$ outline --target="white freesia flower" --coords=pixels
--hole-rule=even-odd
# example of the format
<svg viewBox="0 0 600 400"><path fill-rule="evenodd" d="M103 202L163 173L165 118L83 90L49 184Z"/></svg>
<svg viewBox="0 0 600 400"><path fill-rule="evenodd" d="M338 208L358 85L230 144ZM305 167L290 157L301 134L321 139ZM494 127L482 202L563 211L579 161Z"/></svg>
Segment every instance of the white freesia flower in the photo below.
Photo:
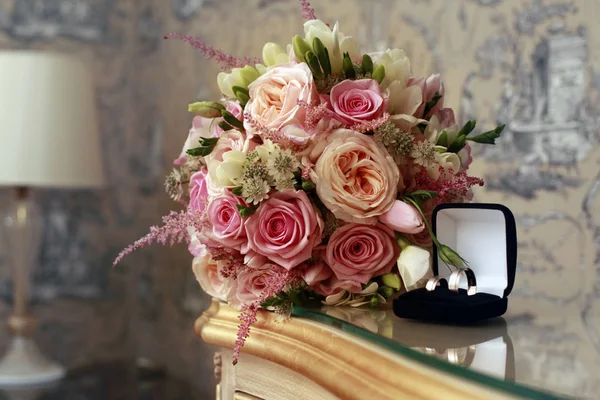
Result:
<svg viewBox="0 0 600 400"><path fill-rule="evenodd" d="M384 90L393 82L397 81L401 86L406 87L408 81L411 75L410 62L404 51L400 49L388 49L376 59L374 63L374 67L383 66L385 70L385 77L381 84L381 89Z"/></svg>
<svg viewBox="0 0 600 400"><path fill-rule="evenodd" d="M322 21L318 20L310 20L304 23L305 39L312 48L314 38L318 37L327 49L329 54L333 74L341 73L342 69L343 54L347 52L352 60L358 61L361 56L360 50L357 42L351 36L346 36L339 31L339 26L337 22L334 26L333 30Z"/></svg>
<svg viewBox="0 0 600 400"><path fill-rule="evenodd" d="M290 62L288 54L276 43L269 42L264 45L262 53L263 62L266 67L270 67L275 66L282 64Z"/></svg>
<svg viewBox="0 0 600 400"><path fill-rule="evenodd" d="M406 245L402 250L397 261L398 269L407 290L414 289L416 284L426 276L430 268L430 252L420 247L410 245Z"/></svg>
<svg viewBox="0 0 600 400"><path fill-rule="evenodd" d="M439 166L443 167L444 171L449 174L451 170L454 175L460 172L461 163L461 159L456 153L446 152L441 153L436 151L435 156L435 163L427 167L427 173L430 178L437 180L440 175L440 171ZM452 174L447 176L448 179L452 177Z"/></svg>
<svg viewBox="0 0 600 400"><path fill-rule="evenodd" d="M454 142L458 135L459 129L457 123L443 129L441 123L437 115L432 116L423 133L427 140L436 145L442 132L445 131L447 136L448 143L450 144Z"/></svg>
<svg viewBox="0 0 600 400"><path fill-rule="evenodd" d="M411 74L410 69L410 62L404 51L399 49L388 49L376 57L374 67L383 66L385 70L385 76L380 88L388 94L388 106L387 110L391 115L402 114L413 115L422 103L422 91L419 85L407 86Z"/></svg>
<svg viewBox="0 0 600 400"><path fill-rule="evenodd" d="M208 170L211 178L219 187L234 187L239 185L244 170L243 165L246 159L246 155L244 152L235 150L224 152L222 156L222 161L213 160L208 163Z"/></svg>
<svg viewBox="0 0 600 400"><path fill-rule="evenodd" d="M222 72L218 74L217 79L218 87L225 96L232 98L236 97L232 87L237 86L244 88L248 88L249 85L259 77L259 73L257 69L251 66L246 66L243 68L233 68L231 73Z"/></svg>
<svg viewBox="0 0 600 400"><path fill-rule="evenodd" d="M280 148L269 139L265 139L263 144L256 147L255 151L257 152L260 158L264 162L266 162L273 157L279 152Z"/></svg>

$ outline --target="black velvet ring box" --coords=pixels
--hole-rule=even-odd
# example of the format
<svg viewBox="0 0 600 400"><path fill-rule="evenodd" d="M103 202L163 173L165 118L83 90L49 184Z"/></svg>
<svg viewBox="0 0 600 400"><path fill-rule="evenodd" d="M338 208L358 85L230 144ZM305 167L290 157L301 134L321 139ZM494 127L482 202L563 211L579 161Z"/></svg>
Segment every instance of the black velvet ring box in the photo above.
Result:
<svg viewBox="0 0 600 400"><path fill-rule="evenodd" d="M447 245L456 251L467 261L469 268L475 273L477 284L477 293L468 297L466 291L467 285L465 277L461 278L459 292L449 290L446 285L441 285L433 291L428 291L424 288L413 290L397 297L393 303L394 314L401 318L453 324L466 324L501 316L507 311L508 296L512 289L515 279L517 252L516 226L514 216L508 208L499 204L473 203L460 203L458 204L440 204L434 211L432 217L432 229L440 243ZM433 274L448 278L452 271L439 257L438 250L434 245L433 260Z"/></svg>

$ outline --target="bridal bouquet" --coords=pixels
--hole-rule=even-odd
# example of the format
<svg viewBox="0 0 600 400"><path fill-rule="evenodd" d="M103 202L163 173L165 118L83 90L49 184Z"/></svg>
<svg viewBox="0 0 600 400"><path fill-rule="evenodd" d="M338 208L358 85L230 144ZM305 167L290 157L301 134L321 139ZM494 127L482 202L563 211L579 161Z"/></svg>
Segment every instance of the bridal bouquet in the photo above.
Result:
<svg viewBox="0 0 600 400"><path fill-rule="evenodd" d="M430 250L434 242L444 263L462 267L465 261L454 250L438 242L430 228L431 211L439 203L468 201L472 196L471 188L484 182L466 173L472 160L470 142L493 144L503 127L474 135L475 120L458 126L452 109L444 107L444 88L439 75L420 77L412 75L408 58L402 49L389 49L382 53L362 54L355 39L340 32L337 22L333 27L315 18L314 10L303 0L304 34L295 36L285 49L274 43L265 43L261 59L236 59L192 37L172 34L166 36L183 39L224 67L216 80L223 97L218 101L198 102L188 105L194 119L185 144L165 184L167 193L186 208L164 217L163 224L125 250L118 258L153 241L165 244L186 241L194 258L193 270L204 291L242 310L236 358L260 307L288 313L292 305L313 302L329 305L378 306L399 291L417 288L430 269Z"/></svg>

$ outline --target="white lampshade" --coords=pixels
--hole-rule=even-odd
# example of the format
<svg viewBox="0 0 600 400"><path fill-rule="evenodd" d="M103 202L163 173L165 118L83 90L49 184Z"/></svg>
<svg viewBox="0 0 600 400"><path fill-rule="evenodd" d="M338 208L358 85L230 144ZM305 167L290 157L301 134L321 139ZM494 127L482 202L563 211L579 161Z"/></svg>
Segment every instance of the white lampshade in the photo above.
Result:
<svg viewBox="0 0 600 400"><path fill-rule="evenodd" d="M84 64L70 56L46 52L28 51L0 51L0 185L10 186L69 188L97 187L104 185L104 172L102 164L102 149L100 141L92 77Z"/></svg>

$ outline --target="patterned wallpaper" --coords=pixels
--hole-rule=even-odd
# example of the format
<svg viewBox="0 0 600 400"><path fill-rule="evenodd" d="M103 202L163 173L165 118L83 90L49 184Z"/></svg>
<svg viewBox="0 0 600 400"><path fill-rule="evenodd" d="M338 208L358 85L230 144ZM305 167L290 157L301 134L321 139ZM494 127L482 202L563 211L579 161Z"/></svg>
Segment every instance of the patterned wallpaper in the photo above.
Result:
<svg viewBox="0 0 600 400"><path fill-rule="evenodd" d="M143 233L172 205L162 192L162 178L188 132L190 119L185 106L190 100L217 96L215 76L219 69L182 43L162 40L164 32L191 33L236 55L259 55L264 41L284 43L302 29L296 0L0 0L0 47L42 49L74 53L86 60L95 73L106 167L111 185L105 191L91 192L44 191L37 194L46 214L46 232L35 275L35 311L41 320L39 340L52 356L72 366L95 360L136 354L160 360L178 375L190 378L202 394L212 391L210 349L195 340L190 324L207 303L192 277L184 248L146 250L130 257L117 270L109 267L116 251ZM500 146L481 150L472 169L489 183L475 195L478 201L503 202L513 210L519 222L519 270L510 308L518 312L572 310L581 316L581 327L600 353L600 150L598 146L600 117L600 36L596 23L600 1L514 0L312 0L319 16L328 21L340 20L343 32L356 36L364 46L370 43L373 51L402 46L410 55L413 69L418 75L441 72L447 87L447 103L459 109L462 122L474 117L482 131L498 123L508 123ZM7 264L0 264L0 327L4 333L10 290ZM538 363L535 344L526 344L534 364ZM552 337L569 340L562 332L554 332ZM6 199L6 192L0 193L0 207Z"/></svg>

